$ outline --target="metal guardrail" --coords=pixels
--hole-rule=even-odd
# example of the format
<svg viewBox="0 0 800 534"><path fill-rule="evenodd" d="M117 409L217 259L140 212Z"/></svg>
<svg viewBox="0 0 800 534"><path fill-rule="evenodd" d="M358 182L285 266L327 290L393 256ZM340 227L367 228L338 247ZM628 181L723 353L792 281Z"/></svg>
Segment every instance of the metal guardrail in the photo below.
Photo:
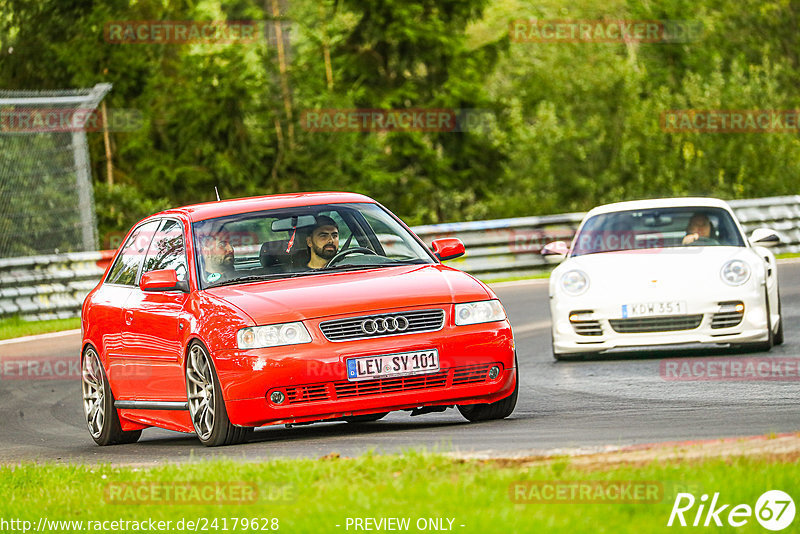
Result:
<svg viewBox="0 0 800 534"><path fill-rule="evenodd" d="M464 270L485 280L494 280L517 276L521 277L541 272L548 267L539 253L546 243L557 240L571 240L585 213L566 214L420 226L412 228L427 244L439 237L459 237L465 244L468 252L464 257L446 262L451 266ZM112 251L0 259L0 317L18 315L26 319L39 320L78 316L84 296L96 285L113 253ZM784 239L783 243L775 249L776 253L800 252L800 195L732 201L730 203L748 235L754 228L765 226L779 231Z"/></svg>

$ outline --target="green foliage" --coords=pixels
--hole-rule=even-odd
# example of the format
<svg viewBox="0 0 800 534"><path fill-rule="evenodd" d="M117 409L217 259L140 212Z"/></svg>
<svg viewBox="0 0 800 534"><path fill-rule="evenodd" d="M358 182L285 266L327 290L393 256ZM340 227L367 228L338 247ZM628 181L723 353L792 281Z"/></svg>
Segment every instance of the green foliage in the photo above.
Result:
<svg viewBox="0 0 800 534"><path fill-rule="evenodd" d="M103 134L89 133L100 235L127 230L138 218L162 207L212 200L214 185L226 197L312 190L352 190L373 196L412 224L528 215L583 210L603 202L656 196L697 195L742 198L795 193L800 164L800 137L784 133L666 133L658 123L663 112L678 109L798 109L800 41L796 28L800 7L786 0L734 3L711 0L614 1L443 0L332 0L279 2L285 9L279 16L286 52L282 73L270 1L108 0L0 0L0 88L51 89L114 83L107 106L141 111L144 122L137 131L111 133L115 186L107 188ZM704 31L693 41L670 43L519 43L508 40L509 21L531 19L584 19L675 20L700 22ZM324 132L304 130L300 120L305 110L360 108L480 109L489 117L480 128L453 132ZM217 20L263 20L264 38L255 43L207 44L110 44L103 39L103 25L112 20Z"/></svg>

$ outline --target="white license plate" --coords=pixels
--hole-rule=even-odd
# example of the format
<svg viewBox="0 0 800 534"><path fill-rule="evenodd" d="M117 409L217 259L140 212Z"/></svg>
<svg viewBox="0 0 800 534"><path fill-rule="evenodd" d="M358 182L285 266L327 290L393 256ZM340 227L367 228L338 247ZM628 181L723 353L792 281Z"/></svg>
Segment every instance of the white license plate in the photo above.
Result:
<svg viewBox="0 0 800 534"><path fill-rule="evenodd" d="M410 352L346 359L348 381L355 381L380 378L421 374L439 371L439 356L436 348Z"/></svg>
<svg viewBox="0 0 800 534"><path fill-rule="evenodd" d="M630 318L654 316L675 315L682 315L687 313L687 306L685 301L660 301L658 302L651 302L622 305L622 318Z"/></svg>

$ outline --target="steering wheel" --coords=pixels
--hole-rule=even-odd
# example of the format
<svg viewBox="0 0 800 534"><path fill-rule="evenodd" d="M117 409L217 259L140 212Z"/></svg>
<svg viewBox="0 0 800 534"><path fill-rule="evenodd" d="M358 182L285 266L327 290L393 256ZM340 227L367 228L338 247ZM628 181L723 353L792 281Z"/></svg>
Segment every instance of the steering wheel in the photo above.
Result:
<svg viewBox="0 0 800 534"><path fill-rule="evenodd" d="M337 263L342 259L351 254L356 253L361 253L374 255L378 255L376 252L368 248L362 247L353 247L339 252L332 258L324 268L329 268L333 266Z"/></svg>

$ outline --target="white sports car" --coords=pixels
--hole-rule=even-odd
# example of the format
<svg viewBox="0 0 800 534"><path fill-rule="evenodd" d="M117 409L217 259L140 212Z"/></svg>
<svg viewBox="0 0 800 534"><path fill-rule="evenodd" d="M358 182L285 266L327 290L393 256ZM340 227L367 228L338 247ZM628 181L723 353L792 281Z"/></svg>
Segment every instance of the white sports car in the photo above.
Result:
<svg viewBox="0 0 800 534"><path fill-rule="evenodd" d="M564 261L551 274L549 290L554 358L561 360L620 348L696 344L747 346L765 350L783 342L783 328L775 258L768 248L781 242L778 233L766 228L759 228L747 239L731 208L723 200L704 198L682 198L623 202L597 207L584 216L570 247L563 240L548 244L541 252L550 261Z"/></svg>

